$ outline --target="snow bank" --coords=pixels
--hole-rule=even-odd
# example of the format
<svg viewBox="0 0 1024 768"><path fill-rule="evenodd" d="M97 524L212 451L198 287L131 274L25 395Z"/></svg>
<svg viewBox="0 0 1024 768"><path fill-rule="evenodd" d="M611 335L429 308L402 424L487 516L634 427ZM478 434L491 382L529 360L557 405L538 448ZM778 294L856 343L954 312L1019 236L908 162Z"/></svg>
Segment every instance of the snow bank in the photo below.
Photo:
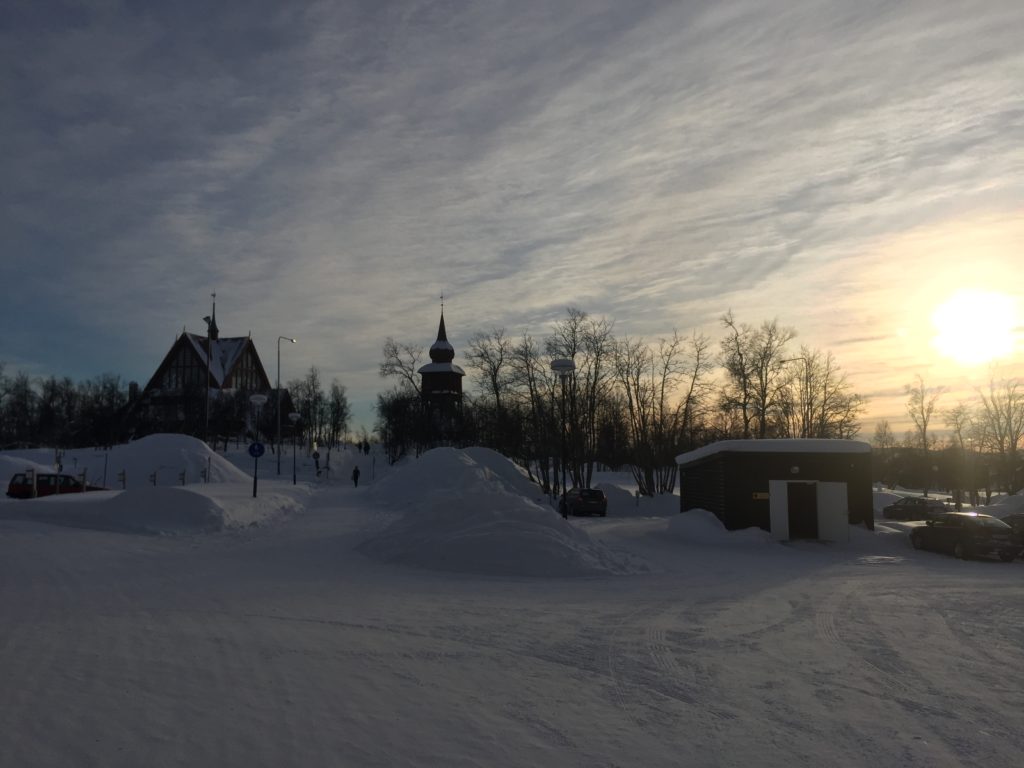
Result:
<svg viewBox="0 0 1024 768"><path fill-rule="evenodd" d="M91 529L154 534L208 533L262 524L302 509L301 503L293 495L281 493L265 493L256 499L251 498L251 484L240 484L236 486L214 485L183 487L163 487L143 486L123 491L102 491L49 497L12 502L0 508L0 516L10 519L24 519Z"/></svg>
<svg viewBox="0 0 1024 768"><path fill-rule="evenodd" d="M666 517L677 515L680 509L680 499L678 494L661 494L653 497L641 496L638 500L635 494L635 483L632 491L624 488L619 484L602 481L595 484L594 487L603 491L608 499L608 516L617 518L628 517ZM594 477L601 477L600 472Z"/></svg>
<svg viewBox="0 0 1024 768"><path fill-rule="evenodd" d="M104 458L107 462L108 487L116 490L62 495L29 500L8 500L0 506L0 517L33 520L94 529L162 534L212 532L263 524L302 509L301 497L309 492L305 486L282 488L264 485L258 498L252 498L252 477L193 437L175 434L157 434L103 451L88 449L67 450L63 455L64 473L75 474L85 471L93 484L102 483ZM54 472L52 448L8 452L0 457L0 469L7 477L31 467L41 472ZM126 489L122 491L116 473L126 471ZM210 483L201 482L200 471L209 467ZM188 485L180 485L183 471ZM155 471L157 486L149 478Z"/></svg>
<svg viewBox="0 0 1024 768"><path fill-rule="evenodd" d="M1011 514L1024 512L1024 494L1016 494L1011 496L1005 495L995 497L989 505L982 507L978 507L977 510L998 518Z"/></svg>
<svg viewBox="0 0 1024 768"><path fill-rule="evenodd" d="M762 546L776 543L768 532L756 527L733 531L728 531L712 512L702 509L691 509L670 519L667 531L667 535L692 543L705 545L754 546Z"/></svg>
<svg viewBox="0 0 1024 768"><path fill-rule="evenodd" d="M8 484L13 475L30 469L38 473L49 473L55 471L52 464L39 462L40 457L35 460L27 458L22 458L17 454L5 454L0 456L0 479L3 483L3 494L7 491ZM52 451L50 457L52 461Z"/></svg>
<svg viewBox="0 0 1024 768"><path fill-rule="evenodd" d="M201 471L209 466L211 483L251 482L251 476L212 450L202 441L191 436L176 434L153 434L127 444L114 446L108 450L90 448L65 450L62 457L63 473L77 476L85 471L89 484L104 485L104 467L106 467L106 488L121 488L117 473L124 471L128 490L152 484L151 477L155 472L157 486L181 486L181 472L185 473L185 483L201 483ZM30 467L42 472L55 472L53 449L30 449L5 453L0 459L0 477L6 483L14 473Z"/></svg>
<svg viewBox="0 0 1024 768"><path fill-rule="evenodd" d="M630 573L639 570L626 558L614 553L565 520L548 505L546 496L511 461L488 449L474 448L463 450L440 447L402 465L371 491L376 500L402 511L403 515L378 535L362 543L357 549L367 555L384 561L431 569L505 576L574 576Z"/></svg>

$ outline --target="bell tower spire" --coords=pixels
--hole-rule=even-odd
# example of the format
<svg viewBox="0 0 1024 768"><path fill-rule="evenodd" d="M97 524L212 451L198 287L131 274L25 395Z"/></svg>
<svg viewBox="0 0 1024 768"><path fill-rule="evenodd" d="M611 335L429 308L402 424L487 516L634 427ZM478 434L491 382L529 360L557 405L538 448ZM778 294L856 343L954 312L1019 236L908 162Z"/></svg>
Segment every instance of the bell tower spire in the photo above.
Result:
<svg viewBox="0 0 1024 768"><path fill-rule="evenodd" d="M209 324L209 330L208 335L211 340L217 340L219 336L219 330L216 323L216 294L215 292L211 294L213 300L211 320Z"/></svg>
<svg viewBox="0 0 1024 768"><path fill-rule="evenodd" d="M429 354L430 358L433 363L451 363L454 359L454 349L447 339L443 311L444 305L442 294L441 299L441 313L437 338L433 345L430 347Z"/></svg>

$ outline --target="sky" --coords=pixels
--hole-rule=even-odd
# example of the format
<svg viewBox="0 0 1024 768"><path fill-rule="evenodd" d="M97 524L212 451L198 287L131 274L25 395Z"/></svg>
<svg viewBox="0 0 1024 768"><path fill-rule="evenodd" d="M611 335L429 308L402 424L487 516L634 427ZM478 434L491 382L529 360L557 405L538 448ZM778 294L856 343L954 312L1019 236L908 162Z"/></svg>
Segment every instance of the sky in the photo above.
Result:
<svg viewBox="0 0 1024 768"><path fill-rule="evenodd" d="M441 297L457 364L472 334L496 328L543 337L570 306L614 320L617 334L650 339L698 330L718 339L725 311L752 325L775 318L798 331L797 342L830 351L869 403L862 436L870 437L876 419L905 422L904 386L920 375L952 405L991 377L1024 376L1024 113L1019 90L1024 78L1024 6L1015 0L903 2L518 2L21 2L5 1L0 30L5 98L0 106L0 237L3 243L0 359L7 371L85 379L108 372L145 384L182 329L203 334L214 291L221 336L252 335L273 382L278 335L300 340L282 349L282 381L298 378L313 365L348 388L356 426L372 427L375 395L389 386L377 373L386 337L428 347L435 337Z"/></svg>
<svg viewBox="0 0 1024 768"><path fill-rule="evenodd" d="M456 766L724 766L883 768L1017 765L1024 742L1023 562L967 561L911 547L907 531L918 524L877 520L875 530L849 525L844 541L780 541L757 528L729 532L705 509L679 513L679 496L633 499L630 473L597 473L597 485L608 494L608 517L562 519L522 470L492 450L439 448L389 468L380 453L334 452L332 476L316 478L309 458L300 454L297 484L259 464L259 496L253 499L245 446L217 455L198 439L180 435L152 435L108 451L109 465L129 471L128 488L21 501L0 497L0 614L5 618L0 660L0 764L16 766ZM0 453L0 478L31 463L47 470L53 453L39 449ZM67 450L64 460L95 477L97 451ZM1019 493L986 509L996 514L1022 509ZM346 471L358 461L365 469L356 488ZM209 465L214 482L199 483L197 469ZM875 510L899 496L877 492ZM144 477L159 466L155 488Z"/></svg>

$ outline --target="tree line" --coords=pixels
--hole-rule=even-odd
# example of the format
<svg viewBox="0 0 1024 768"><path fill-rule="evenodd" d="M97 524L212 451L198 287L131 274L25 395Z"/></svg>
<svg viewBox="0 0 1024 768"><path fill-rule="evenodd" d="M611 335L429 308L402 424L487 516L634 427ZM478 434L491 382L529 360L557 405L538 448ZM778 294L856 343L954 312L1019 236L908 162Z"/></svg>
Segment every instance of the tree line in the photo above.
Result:
<svg viewBox="0 0 1024 768"><path fill-rule="evenodd" d="M22 372L8 377L4 364L0 362L0 448L9 449L44 446L67 448L110 445L158 431L178 431L209 439L212 444L258 436L272 442L277 432L277 399L273 395L259 412L258 420L248 400L250 393L239 391L212 392L207 422L202 388L183 393L177 420L172 426L131 412L131 386L116 375L108 373L78 383L67 377L31 377ZM351 413L346 389L336 378L325 387L318 369L313 365L304 377L288 382L282 409L291 407L300 416L294 427L286 412L281 413L282 435L308 445L315 443L329 447L339 444L347 434Z"/></svg>
<svg viewBox="0 0 1024 768"><path fill-rule="evenodd" d="M540 339L527 332L515 339L499 328L472 335L464 359L476 388L465 396L459 442L491 447L523 465L549 491L558 492L561 482L562 445L564 441L566 484L589 487L596 466L629 467L643 495L672 492L676 481L675 455L721 439L782 437L851 438L857 435L866 401L854 391L831 352L793 345L797 332L773 319L755 326L738 321L730 310L718 320L726 334L717 346L703 332L678 333L653 341L614 334L614 322L572 307ZM386 339L379 374L394 383L390 390L378 395L376 428L392 460L434 444L420 410L420 381L417 371L424 357L423 347ZM552 359L572 359L576 368L564 378L550 368Z"/></svg>
<svg viewBox="0 0 1024 768"><path fill-rule="evenodd" d="M993 372L986 387L976 387L974 397L941 408L945 388L928 385L921 375L905 386L906 410L913 426L899 440L886 419L877 423L873 439L880 479L892 488L898 485L923 488L926 496L930 489L942 488L971 495L970 501L975 501L975 489L985 489L989 497L995 489L1012 494L1024 487L1024 382L1016 378L998 378ZM937 418L948 431L944 439L939 437L935 429Z"/></svg>

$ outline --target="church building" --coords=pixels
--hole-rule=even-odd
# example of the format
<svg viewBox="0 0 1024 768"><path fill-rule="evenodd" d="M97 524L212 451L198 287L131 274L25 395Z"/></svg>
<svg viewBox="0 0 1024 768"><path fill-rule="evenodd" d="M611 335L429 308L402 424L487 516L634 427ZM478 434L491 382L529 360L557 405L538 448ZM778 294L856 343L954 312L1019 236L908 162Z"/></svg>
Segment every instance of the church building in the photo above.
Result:
<svg viewBox="0 0 1024 768"><path fill-rule="evenodd" d="M129 420L133 433L144 434L155 431L180 432L197 435L234 433L244 428L248 398L252 393L272 394L273 388L250 336L223 338L219 336L214 305L212 315L205 318L208 328L207 336L182 331L146 385L130 405Z"/></svg>
<svg viewBox="0 0 1024 768"><path fill-rule="evenodd" d="M442 308L437 338L428 351L431 361L417 371L421 376L421 404L427 437L433 445L447 444L456 440L462 428L462 405L463 401L462 382L465 372L461 367L453 363L455 352L447 338Z"/></svg>

